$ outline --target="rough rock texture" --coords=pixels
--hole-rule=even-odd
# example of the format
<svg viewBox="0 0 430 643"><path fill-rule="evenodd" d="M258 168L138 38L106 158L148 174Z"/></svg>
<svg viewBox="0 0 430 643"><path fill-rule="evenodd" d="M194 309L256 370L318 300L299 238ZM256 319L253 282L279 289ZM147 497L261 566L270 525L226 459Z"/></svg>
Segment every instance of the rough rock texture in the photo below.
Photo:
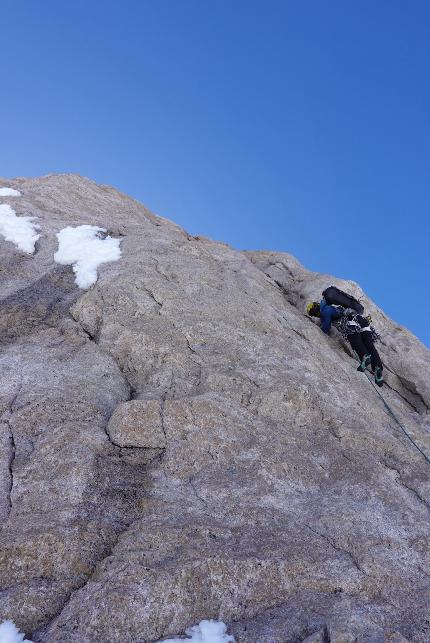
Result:
<svg viewBox="0 0 430 643"><path fill-rule="evenodd" d="M221 618L240 643L429 641L429 539L430 465L399 428L384 400L420 448L430 457L430 353L412 334L388 319L354 283L310 272L289 255L270 252L239 252L224 244L190 236L177 225L149 213L142 205L114 190L74 175L52 175L36 179L0 180L0 185L19 189L23 196L12 201L16 213L37 216L42 235L35 256L21 254L13 244L0 240L1 317L0 388L0 618L10 618L37 643L148 643L177 633L204 618ZM380 349L389 379L380 396L335 331L329 338L304 314L305 304L332 283L361 298L383 338ZM122 260L101 266L97 284L86 292L75 287L72 269L54 265L55 233L65 226L85 223L105 227L111 235L122 236Z"/></svg>
<svg viewBox="0 0 430 643"><path fill-rule="evenodd" d="M163 425L163 413L161 400L131 400L119 405L115 410L109 421L107 432L112 442L121 447L156 448L164 449L166 446L166 438Z"/></svg>

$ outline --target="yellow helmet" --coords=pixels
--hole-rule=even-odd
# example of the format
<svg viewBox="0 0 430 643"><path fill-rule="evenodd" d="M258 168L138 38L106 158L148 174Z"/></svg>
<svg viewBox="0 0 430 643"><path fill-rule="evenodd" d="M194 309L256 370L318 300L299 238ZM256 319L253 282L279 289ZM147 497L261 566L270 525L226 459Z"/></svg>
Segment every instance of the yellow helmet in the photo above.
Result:
<svg viewBox="0 0 430 643"><path fill-rule="evenodd" d="M310 302L307 306L306 308L308 315L313 316L317 316L317 318L320 314L320 304L317 302Z"/></svg>

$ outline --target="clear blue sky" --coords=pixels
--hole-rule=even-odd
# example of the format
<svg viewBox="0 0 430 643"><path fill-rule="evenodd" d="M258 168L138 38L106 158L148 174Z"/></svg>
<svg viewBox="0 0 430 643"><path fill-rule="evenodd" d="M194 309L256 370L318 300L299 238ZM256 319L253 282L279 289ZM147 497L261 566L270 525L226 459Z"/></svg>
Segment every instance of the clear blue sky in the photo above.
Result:
<svg viewBox="0 0 430 643"><path fill-rule="evenodd" d="M121 0L25 1L3 0L1 14L0 176L7 177L73 171L115 186L142 201L154 211L177 221L190 231L226 241L239 248L290 251L309 268L356 280L385 311L430 345L430 256L430 3L426 0L294 0Z"/></svg>

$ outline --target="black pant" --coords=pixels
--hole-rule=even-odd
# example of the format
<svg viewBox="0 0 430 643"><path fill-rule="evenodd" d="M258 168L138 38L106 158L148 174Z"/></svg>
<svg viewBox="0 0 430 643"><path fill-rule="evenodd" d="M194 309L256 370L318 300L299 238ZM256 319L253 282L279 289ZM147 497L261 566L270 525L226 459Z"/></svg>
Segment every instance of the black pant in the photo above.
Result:
<svg viewBox="0 0 430 643"><path fill-rule="evenodd" d="M372 338L372 333L368 331L354 333L348 336L348 339L352 348L357 352L361 362L365 354L371 354L371 366L374 371L377 367L384 368L377 350L374 345Z"/></svg>

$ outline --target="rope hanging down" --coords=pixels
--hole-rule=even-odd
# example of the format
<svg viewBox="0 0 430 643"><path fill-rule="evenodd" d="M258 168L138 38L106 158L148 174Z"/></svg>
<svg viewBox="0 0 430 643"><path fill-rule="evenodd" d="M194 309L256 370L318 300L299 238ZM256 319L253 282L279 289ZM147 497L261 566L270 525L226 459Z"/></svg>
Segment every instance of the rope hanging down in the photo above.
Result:
<svg viewBox="0 0 430 643"><path fill-rule="evenodd" d="M367 371L366 372L366 376L373 389L374 389L381 399L388 412L406 436L410 441L423 456L429 465L430 463L430 459L414 440L403 426L394 413L379 390L377 390L372 381Z"/></svg>

